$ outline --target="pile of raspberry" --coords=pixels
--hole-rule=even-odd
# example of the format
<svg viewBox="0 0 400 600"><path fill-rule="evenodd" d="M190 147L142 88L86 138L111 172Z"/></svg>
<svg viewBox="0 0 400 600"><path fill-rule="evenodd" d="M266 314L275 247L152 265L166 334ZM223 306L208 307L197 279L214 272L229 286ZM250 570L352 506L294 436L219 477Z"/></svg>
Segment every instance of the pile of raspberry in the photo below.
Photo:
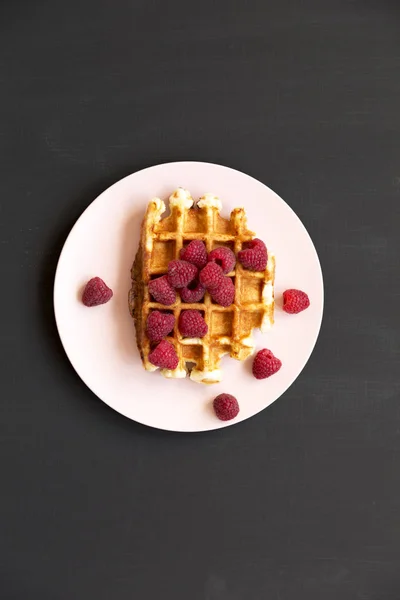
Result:
<svg viewBox="0 0 400 600"><path fill-rule="evenodd" d="M208 254L205 245L201 240L192 240L189 244L181 249L179 259L170 261L167 274L149 281L149 293L155 301L168 307L174 305L178 292L183 303L197 303L202 301L207 290L214 303L227 308L234 302L235 288L233 281L228 275L234 271L236 263L235 253L226 246L217 247ZM172 343L164 339L175 327L175 317L169 312L153 311L149 315L146 326L150 341L158 344L149 355L149 361L158 368L176 369L179 361L175 347ZM253 271L263 271L266 267L268 258L266 246L261 240L255 239L248 243L238 254L237 258L244 268ZM200 310L181 310L177 329L183 337L202 338L208 333L208 327Z"/></svg>

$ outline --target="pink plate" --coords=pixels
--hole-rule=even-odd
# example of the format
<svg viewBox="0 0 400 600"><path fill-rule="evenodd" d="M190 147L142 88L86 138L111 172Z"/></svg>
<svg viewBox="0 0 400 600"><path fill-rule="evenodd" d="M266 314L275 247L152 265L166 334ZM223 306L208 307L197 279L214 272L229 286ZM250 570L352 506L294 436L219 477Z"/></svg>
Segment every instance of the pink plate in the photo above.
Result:
<svg viewBox="0 0 400 600"><path fill-rule="evenodd" d="M282 395L302 371L314 347L320 328L323 310L323 283L321 269L315 248L304 226L289 206L269 188L253 178L238 171L219 165L197 162L176 162L148 168L124 178L101 194L84 212L69 234L60 257L55 280L54 295L55 316L62 343L75 370L90 389L109 406L129 418L147 425L166 430L194 432L216 429L237 423L258 413ZM159 372L149 373L143 369L135 341L134 325L128 310L127 300L130 287L130 269L138 246L140 223L149 200L156 195L166 200L178 185L188 189L195 199L209 191L220 197L223 206L222 215L227 216L234 207L244 206L248 216L248 224L276 255L276 279L275 286L276 306L274 327L267 334L255 333L256 349L270 348L283 364L281 370L269 379L258 381L251 374L252 358L242 363L225 356L222 361L224 380L220 383L209 386L186 380L166 380ZM114 297L107 305L87 309L80 301L83 285L93 276L99 276L114 290ZM237 396L241 410L237 418L228 422L220 422L212 411L212 399L223 391ZM298 315L287 315L281 308L282 292L288 288L299 288L309 293L311 307Z"/></svg>

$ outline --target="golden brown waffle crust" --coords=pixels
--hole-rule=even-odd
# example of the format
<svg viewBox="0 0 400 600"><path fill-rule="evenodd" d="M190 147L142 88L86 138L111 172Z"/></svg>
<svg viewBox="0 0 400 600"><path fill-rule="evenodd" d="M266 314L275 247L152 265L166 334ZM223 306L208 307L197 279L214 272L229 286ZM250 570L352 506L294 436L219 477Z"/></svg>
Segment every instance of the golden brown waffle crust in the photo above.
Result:
<svg viewBox="0 0 400 600"><path fill-rule="evenodd" d="M220 365L221 357L227 354L238 360L244 360L254 352L253 330L258 328L265 333L274 323L274 293L275 257L269 250L267 268L262 272L245 271L238 261L234 271L228 274L235 284L235 299L231 306L225 308L214 303L207 291L202 302L193 304L183 303L177 293L176 303L168 307L153 301L149 294L148 284L151 279L167 273L169 260L178 259L181 248L193 239L203 240L209 253L213 248L223 245L230 247L237 254L245 243L255 238L255 233L247 229L247 219L243 208L235 208L228 219L221 217L222 202L214 194L206 194L195 204L189 192L179 187L169 198L170 214L162 218L166 210L165 203L159 198L154 198L150 201L142 224L140 243L132 269L132 286L129 296L129 308L135 322L137 344L145 369L151 371L158 369L147 360L152 348L146 333L146 322L149 313L154 310L172 312L175 317L175 328L167 338L175 347L179 360L178 368L174 370L161 369L162 374L168 378L185 378L190 371L190 378L194 381L204 383L214 383L223 379ZM202 339L182 338L178 329L179 313L186 309L196 309L202 312L208 326L208 334Z"/></svg>

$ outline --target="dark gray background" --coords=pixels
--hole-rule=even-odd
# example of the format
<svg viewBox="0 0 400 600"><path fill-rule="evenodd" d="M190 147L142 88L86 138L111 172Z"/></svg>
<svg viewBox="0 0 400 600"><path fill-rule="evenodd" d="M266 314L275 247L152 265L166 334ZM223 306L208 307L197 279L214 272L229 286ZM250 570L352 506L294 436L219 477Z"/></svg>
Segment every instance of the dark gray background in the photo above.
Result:
<svg viewBox="0 0 400 600"><path fill-rule="evenodd" d="M0 424L0 598L9 600L161 600L398 600L400 596L400 392L399 368L400 90L400 3L386 1L290 0L172 2L143 0L2 1L0 8L0 263L1 267ZM271 186L294 208L310 232L321 258L326 288L326 309L321 335L308 366L287 393L263 413L235 427L199 435L170 434L139 426L108 409L81 383L63 353L53 322L52 287L57 258L69 229L86 206L112 182L145 166L179 159L217 162L245 171Z"/></svg>

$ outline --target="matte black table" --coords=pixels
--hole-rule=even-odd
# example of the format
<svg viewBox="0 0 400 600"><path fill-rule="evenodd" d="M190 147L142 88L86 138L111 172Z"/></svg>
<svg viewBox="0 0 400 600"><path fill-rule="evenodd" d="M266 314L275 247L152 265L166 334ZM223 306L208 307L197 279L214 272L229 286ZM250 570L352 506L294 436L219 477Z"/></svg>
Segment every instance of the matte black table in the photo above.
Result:
<svg viewBox="0 0 400 600"><path fill-rule="evenodd" d="M219 0L203 2L111 0L3 0L0 6L0 256L1 264L0 457L0 597L5 600L339 600L398 600L400 596L400 280L400 5L396 1L351 0ZM64 356L53 321L52 288L56 262L67 233L78 216L101 191L125 175L151 164L182 159L222 163L249 173L272 187L293 207L310 231L322 261L326 289L325 315L319 342L305 370L287 393L264 412L234 428L197 435L176 435L140 426L111 411L83 385Z"/></svg>

